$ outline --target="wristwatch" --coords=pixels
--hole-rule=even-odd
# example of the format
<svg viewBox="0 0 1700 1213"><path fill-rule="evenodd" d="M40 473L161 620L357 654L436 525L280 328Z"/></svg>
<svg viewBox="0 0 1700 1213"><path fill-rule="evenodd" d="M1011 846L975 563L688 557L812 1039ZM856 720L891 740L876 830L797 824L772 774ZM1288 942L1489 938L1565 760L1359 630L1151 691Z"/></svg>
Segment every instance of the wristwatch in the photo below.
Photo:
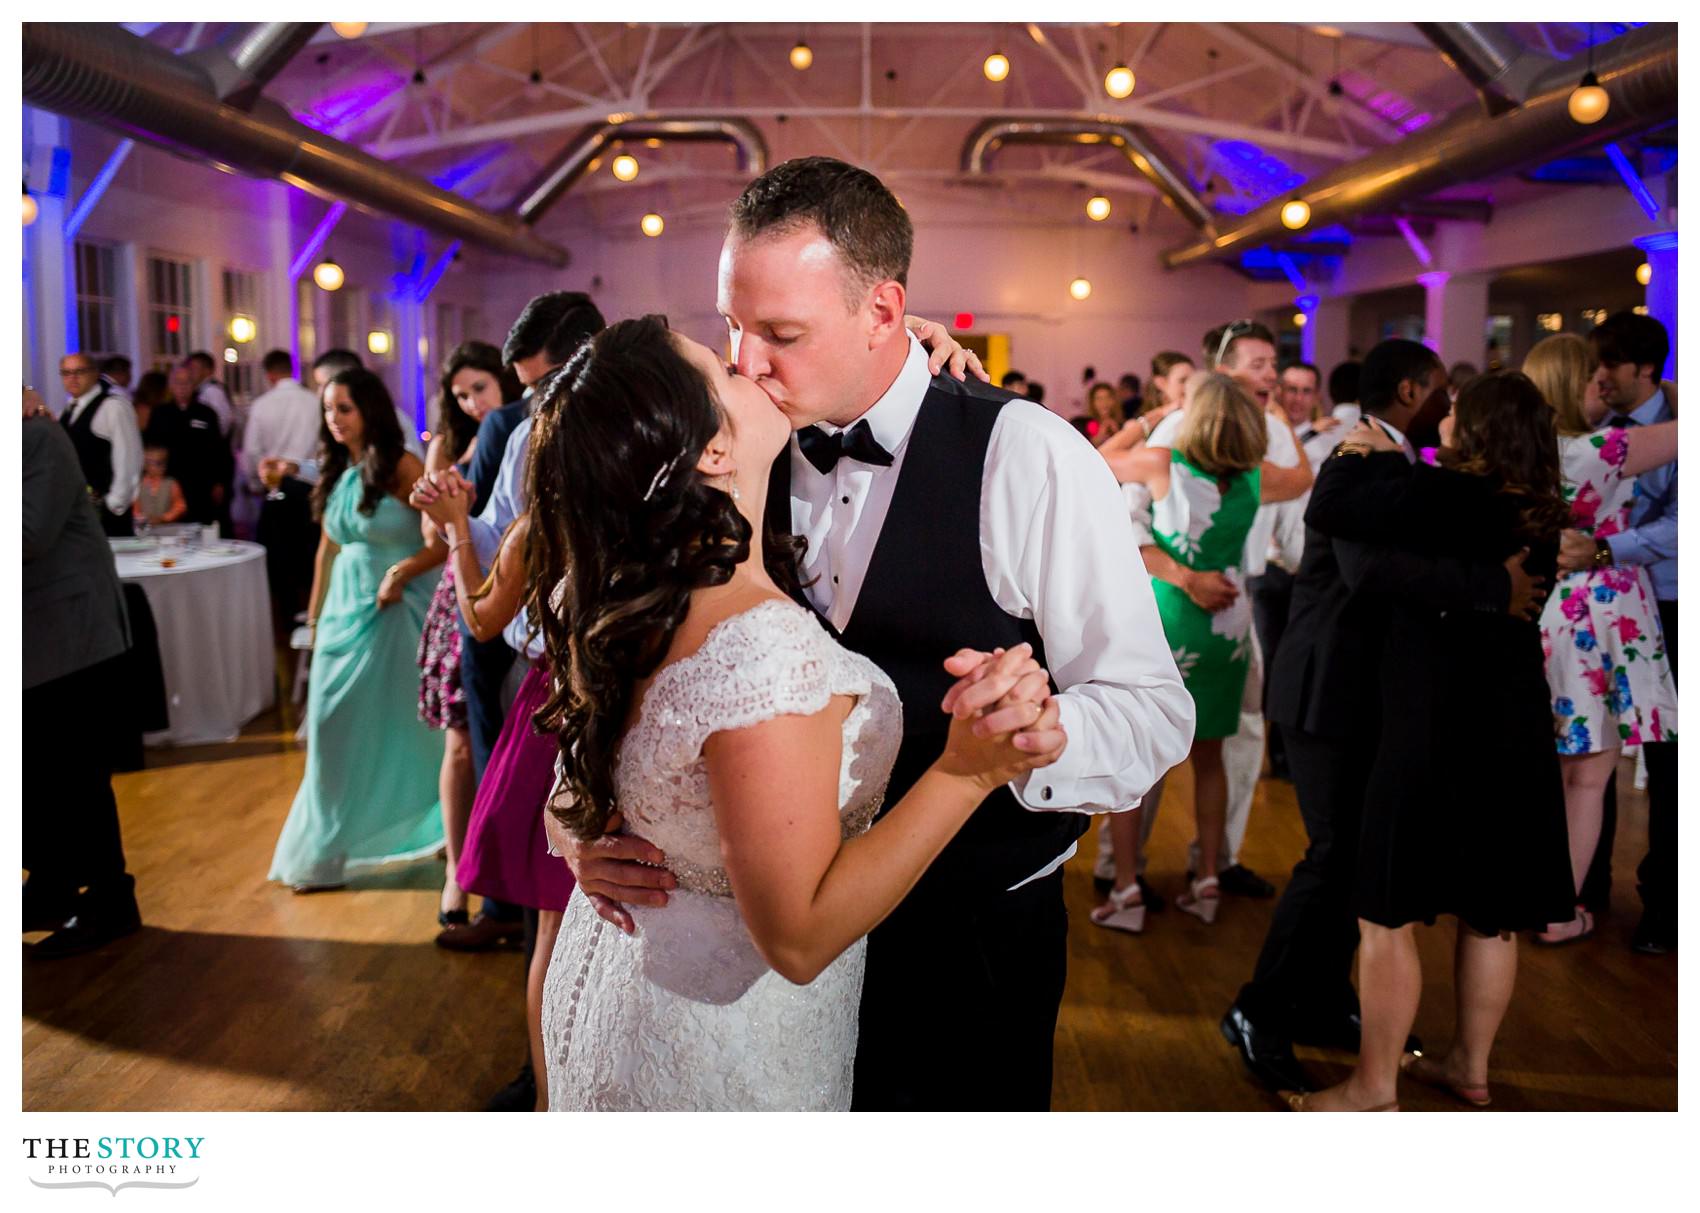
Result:
<svg viewBox="0 0 1700 1213"><path fill-rule="evenodd" d="M1336 446L1335 451L1337 455L1353 455L1365 457L1372 452L1372 448L1366 443L1355 441L1347 441Z"/></svg>
<svg viewBox="0 0 1700 1213"><path fill-rule="evenodd" d="M1612 566L1615 561L1609 542L1605 539L1596 539L1594 552L1591 563L1591 568L1595 570L1603 569Z"/></svg>

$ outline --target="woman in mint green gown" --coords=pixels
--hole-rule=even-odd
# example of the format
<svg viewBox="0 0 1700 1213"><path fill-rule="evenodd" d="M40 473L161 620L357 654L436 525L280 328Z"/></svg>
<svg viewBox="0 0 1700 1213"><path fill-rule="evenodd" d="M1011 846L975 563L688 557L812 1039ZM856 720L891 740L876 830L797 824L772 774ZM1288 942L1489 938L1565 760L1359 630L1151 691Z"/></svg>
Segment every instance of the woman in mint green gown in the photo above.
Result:
<svg viewBox="0 0 1700 1213"><path fill-rule="evenodd" d="M302 892L340 886L352 869L433 855L444 842L437 786L441 738L418 719L416 653L445 552L440 544L421 544L420 517L405 498L424 467L405 450L395 408L381 380L369 371L350 369L325 385L320 479L312 500L323 527L309 615L314 641L305 728L307 759L305 774L276 847L269 876Z"/></svg>
<svg viewBox="0 0 1700 1213"><path fill-rule="evenodd" d="M1265 414L1228 374L1201 372L1188 381L1186 405L1173 448L1149 447L1126 452L1110 462L1120 480L1142 483L1153 493L1153 548L1144 552L1166 638L1196 708L1196 732L1189 759L1193 767L1195 813L1200 852L1199 875L1176 900L1177 907L1211 924L1221 904L1217 869L1226 817L1227 785L1222 759L1223 740L1237 732L1250 660L1252 610L1241 571L1248 537L1261 504L1294 499L1311 488L1310 464L1300 456L1295 467L1279 467L1267 461L1270 427L1290 424L1282 413ZM1112 816L1111 833L1119 883L1091 917L1098 925L1137 932L1143 929L1144 910L1137 882L1138 809Z"/></svg>

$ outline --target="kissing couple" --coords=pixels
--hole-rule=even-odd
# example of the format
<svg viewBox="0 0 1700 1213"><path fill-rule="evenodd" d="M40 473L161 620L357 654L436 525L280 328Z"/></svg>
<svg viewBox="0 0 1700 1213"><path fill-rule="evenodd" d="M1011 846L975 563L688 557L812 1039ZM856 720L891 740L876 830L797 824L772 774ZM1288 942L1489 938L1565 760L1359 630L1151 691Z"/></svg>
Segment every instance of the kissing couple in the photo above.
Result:
<svg viewBox="0 0 1700 1213"><path fill-rule="evenodd" d="M1055 1025L1065 983L1067 922L1061 871L1093 814L1130 808L1190 748L1195 711L1172 660L1115 479L1093 449L1059 416L979 382L937 373L904 319L913 230L905 210L875 175L827 157L784 162L752 183L734 204L719 267L718 308L730 331L733 365L651 317L616 322L582 347L541 393L531 445L531 602L557 681L535 720L561 744L548 833L579 881L547 968L543 1031L551 1109L1048 1109Z"/></svg>

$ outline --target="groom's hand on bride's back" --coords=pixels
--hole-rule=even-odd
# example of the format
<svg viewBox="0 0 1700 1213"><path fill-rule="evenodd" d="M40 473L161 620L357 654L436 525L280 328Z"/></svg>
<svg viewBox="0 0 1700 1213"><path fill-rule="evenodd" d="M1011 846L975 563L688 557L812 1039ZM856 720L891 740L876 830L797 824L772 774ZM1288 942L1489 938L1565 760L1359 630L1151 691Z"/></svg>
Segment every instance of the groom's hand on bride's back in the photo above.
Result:
<svg viewBox="0 0 1700 1213"><path fill-rule="evenodd" d="M572 833L551 812L544 812L546 833L553 850L564 858L579 885L600 917L629 934L636 929L626 905L658 907L668 904L668 891L677 885L673 874L661 866L666 858L660 850L639 837L617 833L624 823L617 812L609 820L606 834L594 840L582 840Z"/></svg>

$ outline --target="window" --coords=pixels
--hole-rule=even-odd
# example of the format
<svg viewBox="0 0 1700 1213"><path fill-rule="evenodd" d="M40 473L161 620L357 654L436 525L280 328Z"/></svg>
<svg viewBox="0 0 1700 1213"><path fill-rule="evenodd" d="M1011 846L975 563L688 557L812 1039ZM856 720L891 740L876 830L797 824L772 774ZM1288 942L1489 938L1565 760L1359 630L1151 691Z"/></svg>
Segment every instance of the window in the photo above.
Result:
<svg viewBox="0 0 1700 1213"><path fill-rule="evenodd" d="M297 299L297 333L303 373L319 355L318 340L318 297L322 293L312 281L311 276L307 275L298 280L296 289Z"/></svg>
<svg viewBox="0 0 1700 1213"><path fill-rule="evenodd" d="M224 315L221 337L224 359L222 379L233 402L241 403L252 399L260 382L259 362L270 336L268 329L260 323L261 278L258 273L226 268L222 276Z"/></svg>
<svg viewBox="0 0 1700 1213"><path fill-rule="evenodd" d="M120 326L121 304L118 276L119 250L112 246L78 240L74 247L78 325L80 350L97 360L121 351L123 341Z"/></svg>
<svg viewBox="0 0 1700 1213"><path fill-rule="evenodd" d="M193 266L191 262L160 256L149 256L147 263L147 319L148 353L157 369L167 369L191 351L194 328Z"/></svg>
<svg viewBox="0 0 1700 1213"><path fill-rule="evenodd" d="M366 332L362 325L364 312L362 294L358 288L346 286L340 290L329 293L328 322L329 335L324 349L341 348L358 352L364 349Z"/></svg>

